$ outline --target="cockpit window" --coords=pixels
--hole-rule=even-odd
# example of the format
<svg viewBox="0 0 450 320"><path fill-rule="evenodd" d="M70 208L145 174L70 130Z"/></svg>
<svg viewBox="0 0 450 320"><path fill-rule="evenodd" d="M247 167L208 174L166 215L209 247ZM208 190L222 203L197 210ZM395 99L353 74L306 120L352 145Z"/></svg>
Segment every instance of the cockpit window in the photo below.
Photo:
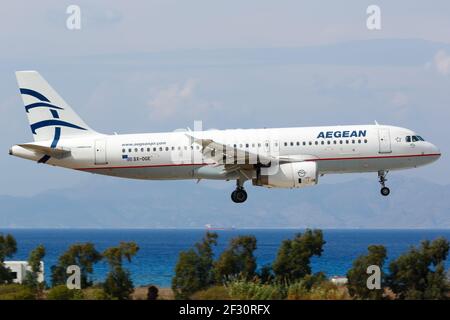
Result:
<svg viewBox="0 0 450 320"><path fill-rule="evenodd" d="M424 141L424 139L420 136L412 136L412 141L415 142L420 141Z"/></svg>
<svg viewBox="0 0 450 320"><path fill-rule="evenodd" d="M405 141L408 143L412 142L425 141L421 136L415 135L413 136L406 136Z"/></svg>

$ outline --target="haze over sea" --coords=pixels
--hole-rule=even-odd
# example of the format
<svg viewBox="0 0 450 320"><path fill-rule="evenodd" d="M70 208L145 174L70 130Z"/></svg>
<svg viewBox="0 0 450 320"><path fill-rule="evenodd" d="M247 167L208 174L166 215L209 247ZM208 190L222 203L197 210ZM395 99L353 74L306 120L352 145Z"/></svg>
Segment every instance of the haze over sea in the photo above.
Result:
<svg viewBox="0 0 450 320"><path fill-rule="evenodd" d="M141 249L131 264L125 264L132 274L135 286L153 284L164 287L169 287L179 252L191 248L193 244L203 237L205 230L199 229L10 229L0 228L0 233L10 233L18 240L18 251L12 259L17 260L26 260L30 250L40 244L45 246L47 254L44 260L46 281L50 282L50 267L56 263L59 256L72 244L79 242L93 242L100 251L108 247L117 245L121 241L135 241ZM444 237L450 240L450 230L425 230L421 229L409 230L367 230L359 229L345 230L327 229L323 231L326 242L322 256L313 260L313 272L324 271L328 276L339 275L345 275L356 257L367 252L368 245L375 244L381 244L387 247L389 260L394 259L413 245L418 246L423 239L433 240L438 237ZM239 229L235 230L218 230L218 245L215 251L217 256L227 245L230 239L238 235L254 235L257 239L257 245L256 256L259 267L272 262L275 257L282 240L293 237L301 229ZM107 267L103 262L95 266L94 281L101 281L106 275ZM446 269L450 268L450 259L447 259Z"/></svg>

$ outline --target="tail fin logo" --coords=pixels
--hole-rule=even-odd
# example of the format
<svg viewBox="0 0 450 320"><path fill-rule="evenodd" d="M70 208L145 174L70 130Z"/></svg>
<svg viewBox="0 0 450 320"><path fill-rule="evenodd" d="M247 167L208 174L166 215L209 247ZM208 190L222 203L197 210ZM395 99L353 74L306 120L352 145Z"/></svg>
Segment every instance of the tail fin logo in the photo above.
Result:
<svg viewBox="0 0 450 320"><path fill-rule="evenodd" d="M38 102L32 103L25 106L26 113L29 113L31 109L38 108L48 108L50 111L52 119L48 120L41 121L31 124L31 129L33 134L37 134L35 130L45 127L51 126L55 126L55 130L53 139L51 144L51 148L56 148L60 138L61 134L61 127L68 127L81 130L86 130L86 129L76 125L75 124L60 120L58 110L64 110L64 109L51 103L49 99L42 94L34 90L25 88L20 88L20 94L30 95L40 101ZM49 155L45 155L37 162L41 163L45 163L51 158Z"/></svg>
<svg viewBox="0 0 450 320"><path fill-rule="evenodd" d="M40 101L38 102L32 103L25 106L26 113L29 113L31 109L38 108L49 108L51 115L53 119L47 120L42 121L31 124L31 129L33 134L36 134L36 130L40 128L51 126L55 126L68 127L81 130L86 130L86 129L71 123L65 121L59 120L59 114L57 110L64 110L64 109L51 103L49 99L42 94L34 90L25 88L20 88L20 93L23 94L32 96Z"/></svg>

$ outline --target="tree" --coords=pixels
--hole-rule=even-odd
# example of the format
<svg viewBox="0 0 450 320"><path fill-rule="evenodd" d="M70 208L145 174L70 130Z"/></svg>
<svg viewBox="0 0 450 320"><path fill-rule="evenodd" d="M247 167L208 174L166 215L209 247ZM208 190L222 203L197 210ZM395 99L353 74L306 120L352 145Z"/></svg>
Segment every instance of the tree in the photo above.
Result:
<svg viewBox="0 0 450 320"><path fill-rule="evenodd" d="M115 299L124 300L130 299L130 296L134 289L133 282L132 283L130 272L123 268L123 258L126 258L128 262L131 262L133 257L137 254L139 248L135 242L121 242L119 246L109 248L104 251L103 256L107 261L110 267L110 270L103 285L106 294Z"/></svg>
<svg viewBox="0 0 450 320"><path fill-rule="evenodd" d="M157 300L159 291L157 287L152 285L152 286L149 287L147 293L147 300Z"/></svg>
<svg viewBox="0 0 450 320"><path fill-rule="evenodd" d="M409 251L403 254L395 260L391 262L389 269L390 273L387 281L390 288L396 295L398 299L447 299L450 291L446 279L444 264L448 254L450 245L448 240L444 238L439 238L431 242L427 240L422 242L419 248L412 247Z"/></svg>
<svg viewBox="0 0 450 320"><path fill-rule="evenodd" d="M40 245L30 252L28 260L28 264L32 271L27 271L26 274L24 285L28 286L39 293L41 293L44 288L44 283L39 283L38 279L39 273L43 271L41 268L41 261L44 257L46 253L44 245Z"/></svg>
<svg viewBox="0 0 450 320"><path fill-rule="evenodd" d="M17 251L17 243L15 239L12 235L8 234L4 236L0 233L0 284L4 283L8 283L12 282L13 278L10 269L4 266L4 262L6 258L11 258Z"/></svg>
<svg viewBox="0 0 450 320"><path fill-rule="evenodd" d="M378 290L379 289L374 289L370 290L367 286L367 280L370 275L367 272L367 268L372 265L380 266L381 276L381 286L383 287L384 275L383 268L387 255L386 248L381 245L372 245L368 247L368 254L359 256L358 258L353 261L353 265L347 274L348 282L347 287L350 295L355 298L360 299L382 299L383 295L383 289Z"/></svg>
<svg viewBox="0 0 450 320"><path fill-rule="evenodd" d="M271 283L274 279L273 270L272 272L272 267L270 264L266 264L260 269L258 273L258 277L263 284L267 284Z"/></svg>
<svg viewBox="0 0 450 320"><path fill-rule="evenodd" d="M92 285L92 281L89 280L89 274L92 274L94 265L102 259L101 255L95 248L94 244L87 242L89 243L80 243L70 246L68 250L59 257L57 265L51 267L51 277L53 286L61 285L65 285L68 277L66 271L68 266L72 265L76 265L80 267L81 275L81 286L83 289Z"/></svg>
<svg viewBox="0 0 450 320"><path fill-rule="evenodd" d="M246 280L249 280L255 276L255 271L257 266L254 252L256 249L257 239L253 236L241 236L231 239L229 246L220 256L214 265L214 269L216 280L218 283L222 282L231 276L238 276Z"/></svg>
<svg viewBox="0 0 450 320"><path fill-rule="evenodd" d="M286 281L294 281L302 278L307 275L311 274L311 270L310 261L313 256L321 256L323 249L323 245L326 243L323 239L323 234L321 230L313 230L307 229L304 234L298 233L293 240L288 239L283 241L278 252L276 259L273 264L273 270L277 280Z"/></svg>
<svg viewBox="0 0 450 320"><path fill-rule="evenodd" d="M217 243L217 234L213 233L207 232L201 242L195 244L194 248L189 250L180 252L178 261L175 268L175 275L172 280L172 288L177 299L188 299L193 293L206 288L214 283L213 266L213 248Z"/></svg>
<svg viewBox="0 0 450 320"><path fill-rule="evenodd" d="M109 272L103 285L106 294L115 299L122 300L126 300L130 299L130 296L133 292L134 288L130 273L129 271L122 268L116 266Z"/></svg>

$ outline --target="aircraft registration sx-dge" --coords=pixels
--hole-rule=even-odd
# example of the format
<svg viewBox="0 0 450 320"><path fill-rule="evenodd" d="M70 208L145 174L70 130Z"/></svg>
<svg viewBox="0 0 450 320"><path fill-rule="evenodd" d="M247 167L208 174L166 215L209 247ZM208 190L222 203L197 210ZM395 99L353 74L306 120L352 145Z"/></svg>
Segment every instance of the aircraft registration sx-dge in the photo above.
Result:
<svg viewBox="0 0 450 320"><path fill-rule="evenodd" d="M19 71L16 76L35 142L14 145L8 152L12 155L50 165L99 174L136 179L205 179L236 180L236 188L231 195L232 200L239 204L247 199L244 182L251 179L253 185L272 188L298 188L317 184L319 176L336 173L371 172L378 173L382 196L386 196L391 192L385 185L387 172L391 170L414 168L436 161L441 155L438 148L411 130L399 127L375 124L367 125L291 128L221 130L112 135L101 134L91 129L36 71Z"/></svg>

